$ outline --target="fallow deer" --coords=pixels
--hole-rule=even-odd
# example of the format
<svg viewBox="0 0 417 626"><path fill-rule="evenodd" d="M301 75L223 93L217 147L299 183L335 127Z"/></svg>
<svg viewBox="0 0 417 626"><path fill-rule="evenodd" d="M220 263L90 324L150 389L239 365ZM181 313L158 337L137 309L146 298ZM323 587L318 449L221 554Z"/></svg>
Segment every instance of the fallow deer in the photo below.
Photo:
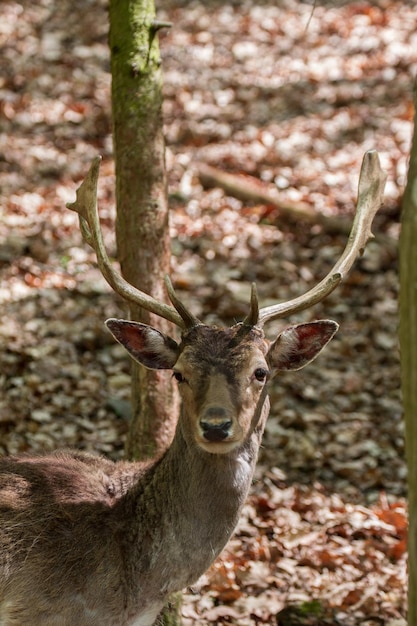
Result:
<svg viewBox="0 0 417 626"><path fill-rule="evenodd" d="M181 326L182 335L179 343L150 326L126 320L109 319L106 326L132 357L147 368L170 368L179 385L183 405L173 442L161 458L148 462L114 462L78 451L63 451L43 456L18 456L0 460L0 626L152 626L169 594L192 583L209 567L231 536L248 493L269 408L266 383L279 371L299 369L314 359L337 331L337 323L326 320L289 326L272 342L264 338L264 322L307 308L324 297L336 286L366 243L374 213L381 204L384 181L376 153L366 153L361 175L357 213L346 250L329 275L315 288L298 299L259 310L255 287L252 291L250 311L245 321L230 328L208 327L186 309L167 280L168 293L173 307L159 303L125 283L110 265L101 240L94 187L98 174L98 160L78 192L75 207L80 215L84 233L97 252L100 267L111 284L126 297Z"/></svg>

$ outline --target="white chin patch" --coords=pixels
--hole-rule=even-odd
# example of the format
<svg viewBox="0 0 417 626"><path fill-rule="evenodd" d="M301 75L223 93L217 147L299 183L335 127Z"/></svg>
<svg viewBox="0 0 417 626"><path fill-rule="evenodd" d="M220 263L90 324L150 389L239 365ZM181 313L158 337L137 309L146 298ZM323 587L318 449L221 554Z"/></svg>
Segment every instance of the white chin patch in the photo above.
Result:
<svg viewBox="0 0 417 626"><path fill-rule="evenodd" d="M201 448L207 452L213 454L226 454L230 452L236 448L239 444L239 442L235 441L211 442L204 440L200 440L198 443Z"/></svg>

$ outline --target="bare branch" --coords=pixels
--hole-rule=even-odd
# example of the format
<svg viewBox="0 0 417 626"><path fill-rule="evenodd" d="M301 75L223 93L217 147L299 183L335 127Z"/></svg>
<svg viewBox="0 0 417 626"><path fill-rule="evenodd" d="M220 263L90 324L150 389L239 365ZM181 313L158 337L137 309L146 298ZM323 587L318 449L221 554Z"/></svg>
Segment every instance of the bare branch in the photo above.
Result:
<svg viewBox="0 0 417 626"><path fill-rule="evenodd" d="M318 284L306 293L292 300L260 309L258 325L262 326L266 321L283 317L309 308L327 297L338 285L352 266L357 257L362 254L369 239L373 237L371 230L372 221L377 211L383 203L383 193L387 176L381 169L377 151L367 151L364 156L359 179L357 207L351 231L344 251L339 259L327 276Z"/></svg>
<svg viewBox="0 0 417 626"><path fill-rule="evenodd" d="M170 321L183 329L186 325L180 314L172 307L158 301L131 285L115 270L107 255L102 235L97 207L97 187L101 157L97 156L94 160L86 177L76 193L76 202L66 204L68 208L78 213L81 231L84 239L95 251L99 268L103 276L116 293L126 300L140 306L146 310Z"/></svg>

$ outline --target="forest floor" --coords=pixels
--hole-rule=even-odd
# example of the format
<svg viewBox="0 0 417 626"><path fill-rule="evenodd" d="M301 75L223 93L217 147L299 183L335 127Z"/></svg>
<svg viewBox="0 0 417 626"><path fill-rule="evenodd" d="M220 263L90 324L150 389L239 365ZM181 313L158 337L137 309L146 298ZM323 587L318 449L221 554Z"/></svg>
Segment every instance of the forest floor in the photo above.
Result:
<svg viewBox="0 0 417 626"><path fill-rule="evenodd" d="M172 28L161 33L174 283L195 314L209 322L231 323L245 315L252 280L257 282L262 305L300 295L327 273L344 247L346 236L283 214L274 204L248 201L202 185L202 165L210 165L278 196L279 202L306 205L319 214L352 219L361 161L365 150L377 149L388 176L384 206L375 220L375 237L342 286L323 303L290 321L326 317L340 322L338 336L314 364L301 372L283 375L271 388L272 407L253 490L234 538L210 571L184 596L183 625L210 624L344 626L401 626L406 613L406 485L397 328L399 214L412 132L412 88L417 66L417 13L414 0L324 1L311 4L293 1L171 1L159 2L158 18L173 22ZM95 268L93 253L82 243L75 214L66 209L96 153L103 155L98 203L108 246L114 256L114 182L111 134L107 3L103 0L38 0L3 0L0 6L0 309L0 454L73 446L121 458L128 425L129 362L102 326L106 317L123 315L123 309ZM283 324L271 323L267 333L272 337Z"/></svg>

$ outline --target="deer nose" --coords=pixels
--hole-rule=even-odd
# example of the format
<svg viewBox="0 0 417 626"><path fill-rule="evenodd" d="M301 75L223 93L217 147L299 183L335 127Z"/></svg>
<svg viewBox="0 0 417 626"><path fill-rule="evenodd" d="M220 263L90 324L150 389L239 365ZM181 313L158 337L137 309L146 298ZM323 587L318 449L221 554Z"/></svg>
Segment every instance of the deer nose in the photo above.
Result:
<svg viewBox="0 0 417 626"><path fill-rule="evenodd" d="M205 439L211 442L217 442L225 440L230 434L232 425L232 421L228 418L227 413L222 407L210 407L205 412L203 417L200 421L200 426L202 430L203 436Z"/></svg>

